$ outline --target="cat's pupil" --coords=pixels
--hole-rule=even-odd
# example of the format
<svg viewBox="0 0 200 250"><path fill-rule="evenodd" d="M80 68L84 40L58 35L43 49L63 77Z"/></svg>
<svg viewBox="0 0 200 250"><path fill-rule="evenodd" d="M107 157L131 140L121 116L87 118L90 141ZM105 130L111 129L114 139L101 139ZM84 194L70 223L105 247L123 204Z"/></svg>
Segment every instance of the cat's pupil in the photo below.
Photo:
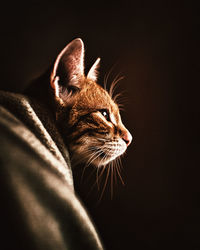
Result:
<svg viewBox="0 0 200 250"><path fill-rule="evenodd" d="M101 110L101 113L109 122L110 118L109 120L109 115L107 110Z"/></svg>

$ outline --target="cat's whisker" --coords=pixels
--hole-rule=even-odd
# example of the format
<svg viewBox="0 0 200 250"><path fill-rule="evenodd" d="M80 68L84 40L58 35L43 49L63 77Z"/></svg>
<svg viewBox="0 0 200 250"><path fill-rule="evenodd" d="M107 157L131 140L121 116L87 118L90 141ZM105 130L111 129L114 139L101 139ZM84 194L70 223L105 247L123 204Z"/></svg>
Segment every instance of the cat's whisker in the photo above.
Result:
<svg viewBox="0 0 200 250"><path fill-rule="evenodd" d="M98 176L98 173L101 168L101 167L99 164L97 168L96 167L97 171L96 176L96 180L92 186L89 193L88 192L88 196L92 191L94 188L96 184L97 186L98 191L100 188L100 182L102 179L103 173L104 173L106 168L108 167L104 165L103 167L102 165L102 169L100 174Z"/></svg>
<svg viewBox="0 0 200 250"><path fill-rule="evenodd" d="M124 91L120 93L115 95L113 98L114 102L117 104L120 111L124 111L125 110L124 107L129 101L126 97L127 96L124 96L125 91Z"/></svg>
<svg viewBox="0 0 200 250"><path fill-rule="evenodd" d="M89 175L88 175L86 180L89 182L89 181L92 177L93 175L94 177L94 173L96 169L94 168ZM89 193L88 191L87 198L89 196L92 190L92 187Z"/></svg>
<svg viewBox="0 0 200 250"><path fill-rule="evenodd" d="M102 155L102 151L100 149L95 152L94 151L92 157L90 157L88 164L87 162L87 167L91 164L92 164L93 161L100 156L101 153ZM87 195L87 197L89 196L92 191L94 187L97 182L97 179L95 182L90 189L90 190ZM91 177L95 170L97 170L97 172L99 171L99 167L95 168L94 169L90 175L88 179ZM90 151L92 150L87 150Z"/></svg>
<svg viewBox="0 0 200 250"><path fill-rule="evenodd" d="M87 192L87 197L89 197L89 196L93 190L96 184L96 180L93 185L91 187L88 193ZM90 175L90 177L93 175L96 170L96 169L95 167Z"/></svg>
<svg viewBox="0 0 200 250"><path fill-rule="evenodd" d="M121 72L119 72L115 77L112 83L113 84L117 83L116 82L120 77Z"/></svg>
<svg viewBox="0 0 200 250"><path fill-rule="evenodd" d="M118 82L122 80L123 78L124 80L124 76L119 77L119 73L115 78L113 82L111 84L110 91L109 89L109 94L111 97L112 99Z"/></svg>
<svg viewBox="0 0 200 250"><path fill-rule="evenodd" d="M92 153L89 159L87 160L86 165L87 166L91 165L92 162L101 155L103 151L100 149L96 151L95 152L91 150L92 152Z"/></svg>
<svg viewBox="0 0 200 250"><path fill-rule="evenodd" d="M117 161L116 170L120 180L123 185L125 185L125 184L122 178L120 171L120 165L118 161L118 159L116 159Z"/></svg>
<svg viewBox="0 0 200 250"><path fill-rule="evenodd" d="M114 98L113 98L116 103L117 103L118 107L121 107L119 106L124 107L122 106L127 105L128 102L129 104L129 101L127 97L126 97L124 93L122 97L122 94L118 94L120 95L116 94L116 98L114 95Z"/></svg>
<svg viewBox="0 0 200 250"><path fill-rule="evenodd" d="M115 184L117 184L117 180L116 171L116 158L112 163L114 167L114 176Z"/></svg>
<svg viewBox="0 0 200 250"><path fill-rule="evenodd" d="M107 184L109 175L110 173L110 168L107 168L107 172L105 182L100 196L99 201L100 202L102 198Z"/></svg>
<svg viewBox="0 0 200 250"><path fill-rule="evenodd" d="M125 107L124 109L123 105L121 105L123 106L119 105L119 110L121 111L125 111Z"/></svg>
<svg viewBox="0 0 200 250"><path fill-rule="evenodd" d="M108 167L106 166L102 166L102 170L99 176L96 177L98 178L96 183L98 184L96 185L100 185L100 181L102 180L103 174L104 173L106 168ZM100 169L100 167L97 168Z"/></svg>
<svg viewBox="0 0 200 250"><path fill-rule="evenodd" d="M127 92L126 94L126 91L121 91L121 92L114 95L113 98L114 102L118 103L116 104L119 105L126 104L126 103L128 100L126 96Z"/></svg>
<svg viewBox="0 0 200 250"><path fill-rule="evenodd" d="M101 173L99 177L97 173L97 178L96 181L98 187L99 185L99 178L100 180L103 175L104 171L107 167L106 165L103 165L103 171L102 169ZM102 165L104 160L106 160L107 155L105 154L101 160L100 161L97 168L98 169L100 169ZM98 170L97 171L98 174Z"/></svg>
<svg viewBox="0 0 200 250"><path fill-rule="evenodd" d="M121 98L122 93L120 93L116 94L113 98L114 102L116 102L119 106L118 100L120 96Z"/></svg>
<svg viewBox="0 0 200 250"><path fill-rule="evenodd" d="M82 181L86 168L89 167L90 163L91 165L91 159L95 156L95 152L94 155L92 154L88 161L87 161L85 165L82 173L81 180Z"/></svg>
<svg viewBox="0 0 200 250"><path fill-rule="evenodd" d="M110 165L111 171L111 200L113 197L113 173L114 171L113 166L113 162L111 162L111 167Z"/></svg>
<svg viewBox="0 0 200 250"><path fill-rule="evenodd" d="M83 179L85 171L87 167L87 165L85 165L82 172L81 179L81 184L83 181Z"/></svg>
<svg viewBox="0 0 200 250"><path fill-rule="evenodd" d="M104 88L107 92L107 86L108 80L111 74L111 73L116 65L116 62L105 75L104 78Z"/></svg>
<svg viewBox="0 0 200 250"><path fill-rule="evenodd" d="M95 168L93 169L97 171L96 175L96 179L92 186L91 186L90 190L87 195L87 197L88 197L90 193L91 193L97 183L97 189L99 190L100 189L98 181L97 177L98 179L98 174L97 174L100 168L98 167L99 168ZM105 167L105 166L104 165L104 167ZM94 171L93 172L94 174ZM100 173L100 175L101 175L101 174Z"/></svg>
<svg viewBox="0 0 200 250"><path fill-rule="evenodd" d="M104 172L106 168L106 165L103 166L103 170L101 172L100 176L98 176L98 172L102 165L104 160L106 160L107 155L105 154L101 160L100 161L97 168L98 169L97 172L97 181L96 182L99 189L99 179L101 179L101 176L102 178Z"/></svg>
<svg viewBox="0 0 200 250"><path fill-rule="evenodd" d="M89 164L90 166L92 162L97 158L98 158L101 153L100 149L98 152L93 152L93 153L88 160L83 169L83 171L81 177L81 182L82 182L85 171L88 166L89 168ZM89 153L89 150L88 151Z"/></svg>
<svg viewBox="0 0 200 250"><path fill-rule="evenodd" d="M118 161L119 171L123 170L122 169L122 166L121 157L118 157L117 160Z"/></svg>
<svg viewBox="0 0 200 250"><path fill-rule="evenodd" d="M111 175L111 200L113 196L113 171L114 173L113 166L113 162L112 162L110 163L109 163L107 167L104 167L104 169L107 168L107 173L105 183L101 194L100 199L101 200L107 184L108 180L109 172ZM105 157L106 159L106 156Z"/></svg>
<svg viewBox="0 0 200 250"><path fill-rule="evenodd" d="M98 166L96 173L96 178L97 188L99 191L99 175L98 177L99 170L100 168Z"/></svg>
<svg viewBox="0 0 200 250"><path fill-rule="evenodd" d="M105 170L107 170L106 176L105 177L105 181L102 188L101 194L99 198L99 201L101 201L107 185L108 184L109 174L110 176L110 184L111 190L110 188L111 200L113 197L113 193L114 183L117 183L117 174L122 184L124 185L124 181L123 180L120 172L121 164L121 159L117 158L106 165L104 164L111 158L115 155L121 154L120 153L120 148L121 144L117 140L113 142L110 141L98 147L97 146L95 142L85 151L85 154L89 156L84 169L85 172L86 167L87 167L97 160L98 160L97 166L96 171L96 180L94 184L92 186L88 195L90 194L93 189L95 185L97 185L97 189L100 190L101 183ZM92 172L88 178L90 180L90 176L94 173ZM103 141L105 140L101 140L99 141Z"/></svg>
<svg viewBox="0 0 200 250"><path fill-rule="evenodd" d="M121 157L118 158L119 163L120 171L122 167L122 164Z"/></svg>
<svg viewBox="0 0 200 250"><path fill-rule="evenodd" d="M104 82L104 88L107 92L107 84L110 72L110 70L106 75L105 73L103 84Z"/></svg>

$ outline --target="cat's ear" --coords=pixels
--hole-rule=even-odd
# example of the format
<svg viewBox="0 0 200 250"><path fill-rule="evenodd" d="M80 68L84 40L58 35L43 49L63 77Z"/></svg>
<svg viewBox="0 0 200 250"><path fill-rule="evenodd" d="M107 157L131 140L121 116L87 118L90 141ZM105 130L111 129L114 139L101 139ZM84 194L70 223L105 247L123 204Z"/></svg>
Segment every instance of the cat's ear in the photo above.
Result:
<svg viewBox="0 0 200 250"><path fill-rule="evenodd" d="M71 87L78 87L80 80L84 75L84 45L81 39L77 38L68 44L60 53L57 57L54 64L50 79L51 86L55 92L55 96L60 98L62 94L63 95L67 95L69 91L66 91Z"/></svg>
<svg viewBox="0 0 200 250"><path fill-rule="evenodd" d="M92 80L95 81L97 80L98 74L98 70L100 63L100 58L97 58L97 59L89 71L87 75L87 78Z"/></svg>

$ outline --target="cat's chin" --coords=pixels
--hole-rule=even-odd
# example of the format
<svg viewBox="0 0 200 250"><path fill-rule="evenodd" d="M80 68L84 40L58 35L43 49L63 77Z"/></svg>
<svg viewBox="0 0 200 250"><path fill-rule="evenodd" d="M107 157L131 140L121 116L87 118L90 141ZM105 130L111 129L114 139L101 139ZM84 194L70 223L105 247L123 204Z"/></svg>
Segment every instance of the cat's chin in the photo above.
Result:
<svg viewBox="0 0 200 250"><path fill-rule="evenodd" d="M118 153L108 155L108 154L101 152L101 153L98 157L94 158L91 157L91 155L84 154L84 152L74 153L72 159L72 164L74 165L83 164L89 166L89 165L94 166L98 168L99 167L105 166L114 161L122 155L126 151L124 147L124 149L120 151L118 151ZM77 156L79 157L74 157Z"/></svg>
<svg viewBox="0 0 200 250"><path fill-rule="evenodd" d="M82 157L72 157L72 164L73 166L81 164L89 166L90 165L96 167L100 167L105 166L110 163L118 157L106 159L102 159L102 157L99 157L92 161L90 161L90 158L85 156L86 155L82 155Z"/></svg>
<svg viewBox="0 0 200 250"><path fill-rule="evenodd" d="M73 165L81 164L88 165L92 165L96 167L98 167L105 166L113 161L119 157L125 152L127 148L126 143L122 140L117 140L119 141L108 142L104 144L97 144L97 142L95 142L96 145L89 143L91 144L84 143L80 145L73 146L70 151L72 156Z"/></svg>
<svg viewBox="0 0 200 250"><path fill-rule="evenodd" d="M111 159L102 160L100 157L97 159L96 159L93 161L89 163L87 159L82 160L84 159L79 160L81 159L76 159L72 160L73 165L77 165L82 164L90 166L89 165L99 168L100 167L104 167L113 161L117 158L119 157L114 157Z"/></svg>
<svg viewBox="0 0 200 250"><path fill-rule="evenodd" d="M117 156L113 157L115 156L111 157L107 159L102 159L102 157L98 157L97 159L92 162L92 165L96 167L100 167L108 165L110 163L119 157L120 156Z"/></svg>

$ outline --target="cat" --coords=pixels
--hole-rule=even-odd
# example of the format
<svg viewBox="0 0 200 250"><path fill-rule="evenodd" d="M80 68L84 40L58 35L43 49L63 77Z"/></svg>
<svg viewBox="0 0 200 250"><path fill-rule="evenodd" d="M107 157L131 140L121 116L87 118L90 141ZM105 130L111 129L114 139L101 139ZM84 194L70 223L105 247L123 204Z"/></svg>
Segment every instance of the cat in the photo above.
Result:
<svg viewBox="0 0 200 250"><path fill-rule="evenodd" d="M118 106L107 91L97 83L98 69L100 62L100 58L97 59L87 74L84 74L84 45L82 39L78 38L69 43L60 53L57 57L52 67L45 76L47 76L46 83L41 83L42 78L44 82L45 77L40 78L39 84L32 84L27 93L38 98L44 102L45 96L49 95L46 102L49 105L53 105L55 121L68 148L71 156L72 162L75 164L80 163L91 164L97 167L104 166L113 161L124 153L132 141L132 137L130 133L123 124L121 119Z"/></svg>
<svg viewBox="0 0 200 250"><path fill-rule="evenodd" d="M0 190L1 202L0 211L3 216L1 223L4 232L0 234L1 240L1 246L5 245L7 249L74 249L103 250L103 244L86 210L80 201L75 192L71 165L81 163L86 164L93 164L97 170L102 166L110 171L107 166L124 153L131 142L132 137L121 121L118 106L106 90L96 83L100 58L96 61L85 77L84 72L84 46L81 39L75 39L63 49L47 72L33 82L23 94L0 91L0 136L1 140L0 161L1 173ZM70 160L67 147L70 153L72 164Z"/></svg>

